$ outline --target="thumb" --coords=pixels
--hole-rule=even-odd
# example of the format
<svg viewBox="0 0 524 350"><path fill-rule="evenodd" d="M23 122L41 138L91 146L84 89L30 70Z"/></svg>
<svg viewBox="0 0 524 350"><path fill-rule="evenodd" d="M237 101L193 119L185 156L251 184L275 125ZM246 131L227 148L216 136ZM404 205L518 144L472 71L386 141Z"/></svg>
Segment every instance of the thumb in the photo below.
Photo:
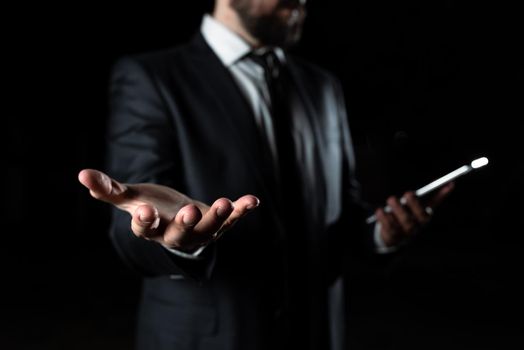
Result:
<svg viewBox="0 0 524 350"><path fill-rule="evenodd" d="M92 169L84 169L79 172L78 177L79 182L89 189L91 196L97 199L114 204L120 202L123 193L127 190L126 186L113 179L104 173L100 171Z"/></svg>

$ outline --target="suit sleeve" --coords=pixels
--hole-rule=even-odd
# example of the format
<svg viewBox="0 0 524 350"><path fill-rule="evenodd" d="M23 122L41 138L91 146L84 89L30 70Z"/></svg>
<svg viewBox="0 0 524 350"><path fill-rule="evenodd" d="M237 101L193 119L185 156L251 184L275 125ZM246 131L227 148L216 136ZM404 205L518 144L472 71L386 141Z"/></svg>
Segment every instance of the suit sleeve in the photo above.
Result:
<svg viewBox="0 0 524 350"><path fill-rule="evenodd" d="M154 74L137 60L130 58L124 58L115 65L112 73L109 92L110 98L110 115L108 125L108 135L107 172L118 181L129 183L157 183L183 191L183 183L180 178L181 163L177 146L175 126ZM199 279L203 278L210 273L214 258L214 250L212 246L208 247L199 261L191 261L177 256L169 252L158 243L136 237L130 230L131 219L129 214L114 208L110 233L112 241L118 253L128 265L145 275L151 276L164 275L184 275Z"/></svg>

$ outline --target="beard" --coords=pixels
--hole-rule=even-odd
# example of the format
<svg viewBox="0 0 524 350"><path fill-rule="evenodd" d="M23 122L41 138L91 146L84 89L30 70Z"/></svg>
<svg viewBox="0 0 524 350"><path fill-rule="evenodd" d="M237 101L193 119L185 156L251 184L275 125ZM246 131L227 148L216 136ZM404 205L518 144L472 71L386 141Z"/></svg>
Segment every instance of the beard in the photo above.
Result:
<svg viewBox="0 0 524 350"><path fill-rule="evenodd" d="M305 16L303 7L299 9L298 1L282 1L275 9L272 13L265 15L258 15L256 16L251 13L251 0L232 0L231 4L232 8L236 11L243 25L249 33L251 35L260 41L263 45L268 46L288 47L297 43L301 37L303 24ZM282 18L277 15L277 11L285 6L293 7L293 13L287 18Z"/></svg>

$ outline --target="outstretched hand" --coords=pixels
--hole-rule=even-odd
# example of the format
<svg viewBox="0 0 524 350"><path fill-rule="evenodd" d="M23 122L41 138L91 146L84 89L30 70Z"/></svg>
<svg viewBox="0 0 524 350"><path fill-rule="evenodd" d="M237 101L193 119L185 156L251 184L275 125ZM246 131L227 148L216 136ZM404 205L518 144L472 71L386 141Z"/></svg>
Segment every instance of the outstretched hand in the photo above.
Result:
<svg viewBox="0 0 524 350"><path fill-rule="evenodd" d="M381 236L383 241L386 246L393 246L398 244L403 240L413 235L421 226L425 225L430 221L434 208L438 206L450 193L454 187L454 183L450 183L443 187L423 205L413 192L406 192L403 196L402 201L394 196L388 198L387 203L391 210L388 214L383 208L378 208L375 212L376 217L381 226Z"/></svg>
<svg viewBox="0 0 524 350"><path fill-rule="evenodd" d="M155 241L167 247L184 251L192 251L216 239L239 219L258 206L260 200L252 195L245 195L233 202L226 198L219 198L210 206L190 198L174 189L161 185L144 183L138 184L126 184L118 182L102 172L92 169L84 169L79 173L78 178L83 185L88 188L92 197L111 204L131 214L131 229L136 236Z"/></svg>

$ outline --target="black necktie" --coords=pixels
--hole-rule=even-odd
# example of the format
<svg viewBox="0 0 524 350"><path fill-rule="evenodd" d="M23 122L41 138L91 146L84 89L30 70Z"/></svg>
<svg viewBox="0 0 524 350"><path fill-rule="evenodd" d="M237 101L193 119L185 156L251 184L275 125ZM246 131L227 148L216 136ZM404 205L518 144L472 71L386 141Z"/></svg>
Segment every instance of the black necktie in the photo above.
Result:
<svg viewBox="0 0 524 350"><path fill-rule="evenodd" d="M277 152L277 182L279 185L279 198L283 207L284 212L290 211L288 206L300 204L302 200L300 174L297 164L297 159L292 131L293 129L291 104L289 92L291 88L289 77L289 73L286 67L271 49L261 54L253 54L253 58L257 63L263 67L270 98L270 109Z"/></svg>
<svg viewBox="0 0 524 350"><path fill-rule="evenodd" d="M277 202L286 234L287 264L286 278L285 317L289 322L286 328L287 336L293 339L293 344L297 346L298 339L306 341L304 334L308 334L308 286L307 279L308 263L307 230L305 226L305 207L302 183L302 174L300 170L292 130L293 130L291 96L292 86L288 68L279 59L273 51L268 51L260 55L254 55L253 59L264 68L266 82L268 86L271 102L270 108L278 157L278 189ZM305 345L299 348L308 348Z"/></svg>

